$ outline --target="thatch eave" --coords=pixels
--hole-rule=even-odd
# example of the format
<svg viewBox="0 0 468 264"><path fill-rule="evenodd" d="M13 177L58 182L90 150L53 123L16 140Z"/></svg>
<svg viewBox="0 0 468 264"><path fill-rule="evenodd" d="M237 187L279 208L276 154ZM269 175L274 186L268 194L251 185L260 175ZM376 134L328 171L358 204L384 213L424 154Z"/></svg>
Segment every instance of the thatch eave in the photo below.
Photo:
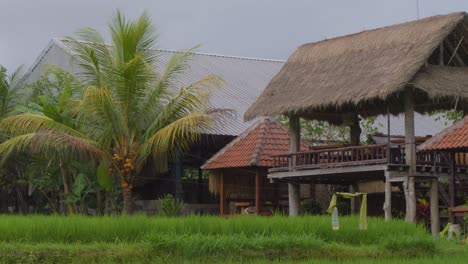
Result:
<svg viewBox="0 0 468 264"><path fill-rule="evenodd" d="M456 89L445 90L432 87L428 81L442 75L449 70L454 70L454 67L441 68L425 67L441 45L457 27L464 26L465 13L454 13L444 16L437 16L378 29L372 30L301 46L288 60L281 70L271 81L265 90L244 115L244 120L250 120L259 116L273 116L285 114L294 114L302 117L328 121L338 125L351 114L359 114L363 116L373 116L387 113L387 108L395 115L403 112L401 95L409 91L415 93L416 112L423 113L453 109L455 102L467 102L468 98L455 93ZM457 86L464 82L459 73L455 73L447 80L441 81L442 84ZM427 87L431 88L428 92Z"/></svg>

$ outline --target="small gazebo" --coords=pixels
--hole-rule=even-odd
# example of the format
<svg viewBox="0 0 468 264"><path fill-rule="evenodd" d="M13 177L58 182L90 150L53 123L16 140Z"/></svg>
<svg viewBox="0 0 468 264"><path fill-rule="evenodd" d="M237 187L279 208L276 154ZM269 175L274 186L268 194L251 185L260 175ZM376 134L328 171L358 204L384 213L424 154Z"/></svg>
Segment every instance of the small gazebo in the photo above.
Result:
<svg viewBox="0 0 468 264"><path fill-rule="evenodd" d="M271 81L244 116L246 121L262 116L289 115L291 140L290 152L299 152L298 144L300 137L299 118L322 120L338 125L350 126L351 138L356 139L360 135L359 118L405 113L405 140L399 160L404 162L403 166L398 166L399 173L404 172L405 176L400 178L403 182L406 199L406 219L410 222L416 221L416 207L415 178L429 181L435 190L438 183L436 174L425 177L418 177L416 161L416 146L414 128L414 112L425 113L455 109L464 111L468 110L468 37L468 24L466 13L460 12L436 16L303 45L294 52L280 71ZM299 186L293 179L302 180L313 179L310 175L330 171L331 165L338 176L346 174L346 168L352 167L354 173L365 170L359 167L369 157L365 155L356 156L355 152L370 153L385 174L386 188L385 214L387 219L391 216L390 212L391 194L390 176L392 172L390 146L384 149L376 145L376 149L347 149L331 152L312 153L300 160L304 170L300 174L294 166L293 154L290 158L293 164L288 171L270 173L269 177L289 180L289 196L297 196ZM290 204L290 212L296 213L299 205L295 197ZM326 168L320 163L327 159ZM357 145L358 139L351 142ZM370 166L366 168L374 168L378 165ZM336 163L341 163L339 169Z"/></svg>
<svg viewBox="0 0 468 264"><path fill-rule="evenodd" d="M419 151L431 153L437 153L447 160L449 165L449 170L448 184L449 188L447 205L453 210L457 206L463 205L468 200L468 177L465 177L468 163L468 116L442 131L418 147ZM455 223L456 219L451 215L450 222ZM457 201L457 197L463 197L462 201Z"/></svg>
<svg viewBox="0 0 468 264"><path fill-rule="evenodd" d="M273 118L266 118L257 122L218 152L201 166L202 169L209 170L209 191L215 194L219 194L220 200L220 214L222 215L238 213L242 210L235 210L255 206L255 213L261 213L267 205L275 208L280 207L283 197L287 197L287 187L285 183L278 183L271 184L267 178L268 169L274 166L273 155L288 153L289 141L289 130L280 122ZM305 145L300 149L305 150Z"/></svg>

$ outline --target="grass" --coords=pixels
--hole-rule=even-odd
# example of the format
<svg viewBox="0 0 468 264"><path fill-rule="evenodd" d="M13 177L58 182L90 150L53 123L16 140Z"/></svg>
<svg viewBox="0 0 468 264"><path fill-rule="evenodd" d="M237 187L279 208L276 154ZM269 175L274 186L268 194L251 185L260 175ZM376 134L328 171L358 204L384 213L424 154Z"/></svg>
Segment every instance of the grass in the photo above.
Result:
<svg viewBox="0 0 468 264"><path fill-rule="evenodd" d="M440 259L449 264L452 257L455 263L468 255L466 248L442 239L434 241L422 226L407 224L399 219L387 222L377 218L369 218L367 231L358 231L358 217L341 217L339 231L332 231L330 217L326 216L316 216L289 218L285 217L237 217L225 219L206 216L192 216L184 218L152 218L144 216L118 217L9 216L0 216L0 261L30 263L43 262L56 263L93 262L139 262L143 263L197 261L201 262L238 261L289 261L310 263L315 260L321 263L367 263L406 263L403 261L421 261L421 263L437 263Z"/></svg>

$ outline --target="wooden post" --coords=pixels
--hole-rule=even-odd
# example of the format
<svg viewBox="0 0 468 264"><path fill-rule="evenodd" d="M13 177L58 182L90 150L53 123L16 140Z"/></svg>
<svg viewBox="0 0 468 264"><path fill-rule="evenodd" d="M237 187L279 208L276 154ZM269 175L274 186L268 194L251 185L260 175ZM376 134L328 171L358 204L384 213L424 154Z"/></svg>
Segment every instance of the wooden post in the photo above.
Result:
<svg viewBox="0 0 468 264"><path fill-rule="evenodd" d="M255 203L256 213L258 214L260 213L261 205L261 178L260 171L257 167L255 178Z"/></svg>
<svg viewBox="0 0 468 264"><path fill-rule="evenodd" d="M225 171L221 170L220 179L219 193L220 197L220 215L223 216L225 215L225 202L224 185L224 172Z"/></svg>
<svg viewBox="0 0 468 264"><path fill-rule="evenodd" d="M198 195L197 200L199 204L203 203L203 171L202 169L198 169L198 179L197 183L198 191Z"/></svg>
<svg viewBox="0 0 468 264"><path fill-rule="evenodd" d="M175 159L174 163L174 167L175 189L175 196L177 200L182 201L183 199L183 194L182 179L183 169L182 158L179 150L177 150Z"/></svg>
<svg viewBox="0 0 468 264"><path fill-rule="evenodd" d="M432 178L431 180L430 193L430 201L431 223L431 232L434 238L437 238L440 230L439 208L438 193L438 179L436 178Z"/></svg>
<svg viewBox="0 0 468 264"><path fill-rule="evenodd" d="M449 203L449 207L455 207L455 197L456 192L455 187L456 189L455 182L455 153L453 152L449 152L449 175L448 179L449 183L449 196L450 200ZM456 220L451 213L450 218L450 222L455 225Z"/></svg>
<svg viewBox="0 0 468 264"><path fill-rule="evenodd" d="M391 220L392 217L391 212L391 199L392 191L389 173L386 169L385 174L385 197L384 208L383 206L385 217L385 221L387 221Z"/></svg>
<svg viewBox="0 0 468 264"><path fill-rule="evenodd" d="M406 203L406 221L412 223L416 222L416 205L415 184L415 180L414 178L416 170L416 150L415 141L414 118L414 102L413 95L409 91L404 94L405 122L405 149L406 165L409 165L407 178L405 179L404 184Z"/></svg>
<svg viewBox="0 0 468 264"><path fill-rule="evenodd" d="M358 146L360 143L360 139L361 133L362 131L360 127L359 118L357 114L353 114L352 119L353 124L350 127L350 142L352 146Z"/></svg>
<svg viewBox="0 0 468 264"><path fill-rule="evenodd" d="M289 121L289 132L290 136L289 145L289 153L298 152L300 149L300 126L299 117L290 114ZM296 183L288 183L288 187L289 215L292 216L296 216L299 214L300 204L300 185ZM292 158L292 166L294 166L296 162L295 158Z"/></svg>
<svg viewBox="0 0 468 264"><path fill-rule="evenodd" d="M357 205L357 201L356 198L351 198L350 200L351 206L350 204L351 210L351 214L357 214L359 210ZM349 191L350 193L354 193L357 192L358 188L356 182L355 184L351 184L349 187Z"/></svg>

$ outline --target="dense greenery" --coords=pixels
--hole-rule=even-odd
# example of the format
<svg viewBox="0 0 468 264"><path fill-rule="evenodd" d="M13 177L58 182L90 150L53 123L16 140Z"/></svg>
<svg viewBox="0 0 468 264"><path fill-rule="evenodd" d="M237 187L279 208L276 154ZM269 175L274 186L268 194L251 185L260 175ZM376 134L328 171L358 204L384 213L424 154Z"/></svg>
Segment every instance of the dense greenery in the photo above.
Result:
<svg viewBox="0 0 468 264"><path fill-rule="evenodd" d="M14 258L12 251L19 257L27 258L31 252L36 257L46 259L61 255L65 261L68 256L76 256L83 253L78 259L89 261L101 261L106 259L149 262L166 258L173 260L183 259L188 260L217 259L221 258L234 261L245 260L307 260L311 258L319 258L323 260L331 258L343 259L382 258L409 258L413 260L424 258L431 258L450 253L456 258L465 253L463 247L444 240L434 241L422 226L410 224L397 220L386 223L382 219L373 218L369 219L369 229L365 231L358 231L358 219L354 217L342 217L340 231L331 231L329 216L314 216L290 218L277 216L271 217L255 217L249 216L223 219L218 217L196 216L181 218L149 217L143 216L121 217L37 216L26 217L12 216L0 216L0 250L5 261Z"/></svg>
<svg viewBox="0 0 468 264"><path fill-rule="evenodd" d="M98 196L102 191L111 191L113 182L110 175L114 176L115 181L121 188L125 213L133 213L133 191L136 179L150 159L156 171L165 172L171 159L188 150L199 137L202 131L210 128L222 115L224 111L208 108L207 104L211 89L218 87L221 82L217 76L207 76L192 83L181 83L180 78L186 72L192 49L175 53L163 68L158 63L159 52L156 48L158 36L155 28L146 12L135 20L129 21L118 11L109 25L110 45L106 45L103 36L94 29L88 28L81 30L73 37L68 37L64 42L73 53L75 63L80 67L80 74L74 75L55 69L52 77L48 71L45 76L32 85L33 95L19 106L22 111L7 116L4 112L12 107L8 105L0 109L0 128L7 138L0 146L0 154L3 164L17 162L16 157L41 159L45 157L48 163L44 165L62 179L64 197L70 214L87 211L89 204L89 193ZM102 203L101 199L96 198L94 204ZM94 205L98 212L100 206ZM0 77L5 75L2 69ZM159 73L154 69L162 69Z"/></svg>

